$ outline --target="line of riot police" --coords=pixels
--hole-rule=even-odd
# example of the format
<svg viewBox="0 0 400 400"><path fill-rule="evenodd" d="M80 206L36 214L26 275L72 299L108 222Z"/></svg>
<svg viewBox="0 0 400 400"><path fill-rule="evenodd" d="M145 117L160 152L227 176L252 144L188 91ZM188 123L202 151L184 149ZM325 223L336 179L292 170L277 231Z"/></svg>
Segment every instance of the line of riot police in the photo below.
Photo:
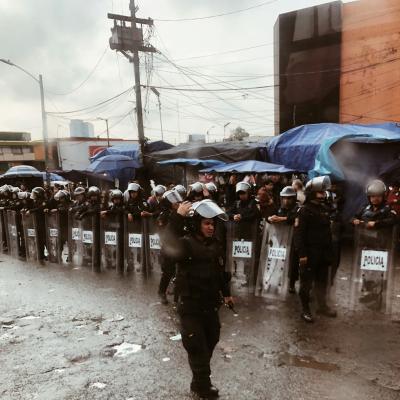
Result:
<svg viewBox="0 0 400 400"><path fill-rule="evenodd" d="M168 304L168 289L176 274L176 263L169 250L172 245L168 239L168 224L178 225L181 238L192 230L189 215L183 226L176 213L181 204L191 204L207 199L220 206L227 213L228 221L216 223L215 234L223 245L225 270L232 276L232 286L236 292L283 299L298 290L302 309L301 317L309 323L314 320L310 304L310 294L313 290L318 314L335 318L336 312L329 304L329 291L334 282L341 258L341 238L344 224L341 217L343 198L338 188L326 176L309 180L304 188L301 180L293 180L292 185L284 184L281 175L272 175L257 186L251 177L239 182L233 174L222 191L216 184L195 182L187 189L181 185L170 187L152 184L151 194L148 199L139 183L130 183L124 193L118 189L110 190L107 197L95 186L87 188L79 186L71 193L65 189L55 187L53 194L37 186L30 193L8 185L0 186L1 251L32 261L69 262L76 266L89 266L95 271L114 269L119 273L162 271L158 291L162 303ZM386 188L382 181L373 181L367 189L368 204L351 221L356 230L351 283L352 305L356 310L359 306L389 311L393 300L393 264L396 238L394 228L398 221L395 211L386 203ZM178 300L179 294L176 290L174 300ZM186 210L190 215L191 206Z"/></svg>

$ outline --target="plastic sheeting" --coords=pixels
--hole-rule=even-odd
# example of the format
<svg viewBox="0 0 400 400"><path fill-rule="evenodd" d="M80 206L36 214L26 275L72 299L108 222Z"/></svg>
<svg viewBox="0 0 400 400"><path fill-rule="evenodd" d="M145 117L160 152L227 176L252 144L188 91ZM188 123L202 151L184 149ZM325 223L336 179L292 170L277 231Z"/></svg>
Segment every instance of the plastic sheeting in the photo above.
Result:
<svg viewBox="0 0 400 400"><path fill-rule="evenodd" d="M293 169L289 169L281 165L270 163L253 160L246 161L242 161L219 166L212 167L204 169L199 172L212 172L223 173L227 172L248 173L267 173L265 172L274 173L290 173L295 171Z"/></svg>
<svg viewBox="0 0 400 400"><path fill-rule="evenodd" d="M207 167L222 166L226 165L224 162L216 160L208 159L203 160L199 159L175 158L177 159L166 160L157 162L159 163L157 164L164 165L183 165L196 166Z"/></svg>
<svg viewBox="0 0 400 400"><path fill-rule="evenodd" d="M126 144L115 146L109 147L99 152L94 156L90 158L90 162L92 163L97 160L103 157L108 156L126 156L136 161L137 163L136 169L142 166L140 162L140 149L138 144L134 144Z"/></svg>
<svg viewBox="0 0 400 400"><path fill-rule="evenodd" d="M279 164L304 172L308 172L310 177L322 175L329 175L339 180L344 180L345 176L330 148L337 142L344 139L351 140L356 138L358 142L369 143L373 143L385 141L400 141L400 125L393 123L366 125L323 123L306 125L294 128L271 140L268 146L269 161Z"/></svg>

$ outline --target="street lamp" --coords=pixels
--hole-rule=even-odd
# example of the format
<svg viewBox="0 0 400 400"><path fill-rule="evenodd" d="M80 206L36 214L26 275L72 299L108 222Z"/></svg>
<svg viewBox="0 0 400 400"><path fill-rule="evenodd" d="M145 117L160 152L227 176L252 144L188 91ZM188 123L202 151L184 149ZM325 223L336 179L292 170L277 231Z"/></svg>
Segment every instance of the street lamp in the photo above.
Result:
<svg viewBox="0 0 400 400"><path fill-rule="evenodd" d="M151 91L157 96L159 109L160 124L161 130L161 139L163 142L163 129L162 120L161 107L160 96L160 92L154 87L150 87Z"/></svg>
<svg viewBox="0 0 400 400"><path fill-rule="evenodd" d="M210 143L209 137L209 133L214 127L215 129L215 125L211 125L213 126L209 127L207 131L206 130L207 142Z"/></svg>
<svg viewBox="0 0 400 400"><path fill-rule="evenodd" d="M37 78L32 74L28 71L12 62L10 60L0 59L0 62L16 68L20 70L29 76L33 79L39 84L40 92L41 105L42 123L42 131L44 147L45 162L46 168L46 172L48 168L48 134L47 119L47 115L45 109L44 91L42 75L40 74ZM46 178L47 182L49 179L49 175L50 174L46 173Z"/></svg>
<svg viewBox="0 0 400 400"><path fill-rule="evenodd" d="M223 129L224 127L224 136L223 136L225 140L226 136L225 134L226 130L226 127L232 123L230 122L226 122L228 123L224 124Z"/></svg>
<svg viewBox="0 0 400 400"><path fill-rule="evenodd" d="M103 118L99 117L95 119L100 120L101 120L106 122L106 126L107 138L107 146L110 147L109 131L109 127L108 120L107 118Z"/></svg>

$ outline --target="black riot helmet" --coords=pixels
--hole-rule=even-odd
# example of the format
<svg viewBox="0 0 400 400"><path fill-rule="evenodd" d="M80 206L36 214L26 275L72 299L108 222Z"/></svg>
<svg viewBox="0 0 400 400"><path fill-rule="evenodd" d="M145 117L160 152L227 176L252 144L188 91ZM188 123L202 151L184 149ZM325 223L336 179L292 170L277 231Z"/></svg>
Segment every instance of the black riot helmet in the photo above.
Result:
<svg viewBox="0 0 400 400"><path fill-rule="evenodd" d="M87 197L96 196L98 198L100 198L101 191L100 190L97 186L90 186L87 192Z"/></svg>
<svg viewBox="0 0 400 400"><path fill-rule="evenodd" d="M122 201L123 199L123 194L121 190L117 189L114 189L110 190L110 199L113 203L115 201L113 200L118 200Z"/></svg>
<svg viewBox="0 0 400 400"><path fill-rule="evenodd" d="M45 190L41 187L36 187L32 190L30 198L33 200L40 200L44 199L45 195Z"/></svg>
<svg viewBox="0 0 400 400"><path fill-rule="evenodd" d="M84 187L78 186L80 187L77 187L74 191L74 197L80 196L81 195L85 195L86 192Z"/></svg>

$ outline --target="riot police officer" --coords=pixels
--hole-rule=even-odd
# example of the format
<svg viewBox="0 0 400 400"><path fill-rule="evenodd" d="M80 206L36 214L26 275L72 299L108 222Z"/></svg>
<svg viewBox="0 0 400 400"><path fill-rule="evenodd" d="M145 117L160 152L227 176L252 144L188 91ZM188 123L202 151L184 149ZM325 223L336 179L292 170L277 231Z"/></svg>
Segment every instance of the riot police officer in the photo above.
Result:
<svg viewBox="0 0 400 400"><path fill-rule="evenodd" d="M299 258L300 289L299 294L302 306L301 318L307 322L314 322L310 307L310 292L314 284L314 291L318 304L317 313L330 317L336 317L336 312L327 305L327 293L329 274L329 270L332 260L332 237L330 215L330 211L326 206L326 192L330 186L330 179L326 176L310 179L306 186L306 201L299 211L295 221L294 236L294 242Z"/></svg>
<svg viewBox="0 0 400 400"><path fill-rule="evenodd" d="M378 180L374 180L367 186L366 193L368 198L369 204L362 209L352 220L353 225L365 224L367 229L377 229L382 227L391 226L398 222L396 213L386 202L385 195L386 197L386 187L383 181Z"/></svg>
<svg viewBox="0 0 400 400"><path fill-rule="evenodd" d="M122 218L122 216L124 213L124 206L123 201L124 197L122 192L118 189L114 189L110 191L110 197L111 203L108 209L109 210L104 210L100 212L100 216L104 217L108 215L114 215Z"/></svg>
<svg viewBox="0 0 400 400"><path fill-rule="evenodd" d="M68 191L64 190L58 190L54 195L55 207L50 210L51 213L56 213L57 211L59 216L60 232L60 239L59 243L60 247L60 251L62 252L64 248L64 244L68 241L68 213L70 206L70 196Z"/></svg>
<svg viewBox="0 0 400 400"><path fill-rule="evenodd" d="M251 194L251 185L246 182L239 182L236 186L236 191L237 199L233 207L229 210L228 214L230 219L238 223L240 239L252 239L252 235L253 227L258 224L258 220L260 219L260 212L257 206L257 202L256 201Z"/></svg>
<svg viewBox="0 0 400 400"><path fill-rule="evenodd" d="M177 185L173 188L173 189L177 191L180 195L183 200L185 200L187 195L187 191L185 187L183 185L179 184Z"/></svg>
<svg viewBox="0 0 400 400"><path fill-rule="evenodd" d="M219 194L217 186L213 182L209 182L205 184L205 188L208 193L209 194L205 197L214 201L215 203L220 204L219 198Z"/></svg>
<svg viewBox="0 0 400 400"><path fill-rule="evenodd" d="M211 200L207 199L193 204L192 209L192 233L180 239L176 237L176 229L182 225L171 223L167 226L170 232L171 245L166 248L170 250L170 255L177 261L177 284L179 293L178 312L183 345L188 354L189 363L193 376L190 388L193 393L204 399L218 398L218 391L211 383L210 361L215 347L219 340L220 332L220 324L218 312L222 298L227 303L233 303L229 287L229 276L224 271L224 254L220 243L214 236L216 218L227 220L227 215ZM190 202L183 202L177 210L177 218L183 220L189 213L191 206Z"/></svg>
<svg viewBox="0 0 400 400"><path fill-rule="evenodd" d="M163 195L166 191L166 187L162 185L156 185L152 191L152 194L147 201L149 207L149 211L144 211L141 216L150 216L157 217L161 211L160 205L162 198Z"/></svg>
<svg viewBox="0 0 400 400"><path fill-rule="evenodd" d="M139 222L141 217L141 213L145 210L147 210L148 206L142 196L142 190L141 186L137 183L129 183L127 189L124 193L125 213L127 216L129 222L137 221Z"/></svg>
<svg viewBox="0 0 400 400"><path fill-rule="evenodd" d="M187 196L187 200L193 202L200 201L204 199L204 188L202 183L200 182L196 182L190 185L189 186L189 191Z"/></svg>
<svg viewBox="0 0 400 400"><path fill-rule="evenodd" d="M281 206L277 212L277 213L267 218L267 222L274 224L287 224L293 226L295 221L298 209L297 194L295 190L290 186L284 187L280 193L280 202ZM298 264L299 260L297 254L297 253L292 245L292 252L290 255L289 269L288 273L289 283L289 293L295 293L295 282L299 279Z"/></svg>
<svg viewBox="0 0 400 400"><path fill-rule="evenodd" d="M167 289L171 281L175 275L176 263L174 259L168 256L168 249L166 249L167 244L164 241L165 228L167 226L172 214L175 214L180 204L183 200L179 193L175 190L171 190L164 193L163 198L164 208L157 219L161 242L161 269L162 273L159 285L158 294L161 300L162 304L168 304L167 293Z"/></svg>
<svg viewBox="0 0 400 400"><path fill-rule="evenodd" d="M74 191L73 194L74 200L72 206L70 210L73 216L78 219L80 218L80 214L86 207L86 192L85 188L81 187L77 187Z"/></svg>
<svg viewBox="0 0 400 400"><path fill-rule="evenodd" d="M39 260L44 260L45 258L44 250L45 246L45 239L46 235L45 225L44 211L47 207L45 196L45 190L41 187L36 187L32 189L31 196L32 204L31 202L27 211L26 210L26 215L32 214L36 217L37 237L39 254L38 255Z"/></svg>

